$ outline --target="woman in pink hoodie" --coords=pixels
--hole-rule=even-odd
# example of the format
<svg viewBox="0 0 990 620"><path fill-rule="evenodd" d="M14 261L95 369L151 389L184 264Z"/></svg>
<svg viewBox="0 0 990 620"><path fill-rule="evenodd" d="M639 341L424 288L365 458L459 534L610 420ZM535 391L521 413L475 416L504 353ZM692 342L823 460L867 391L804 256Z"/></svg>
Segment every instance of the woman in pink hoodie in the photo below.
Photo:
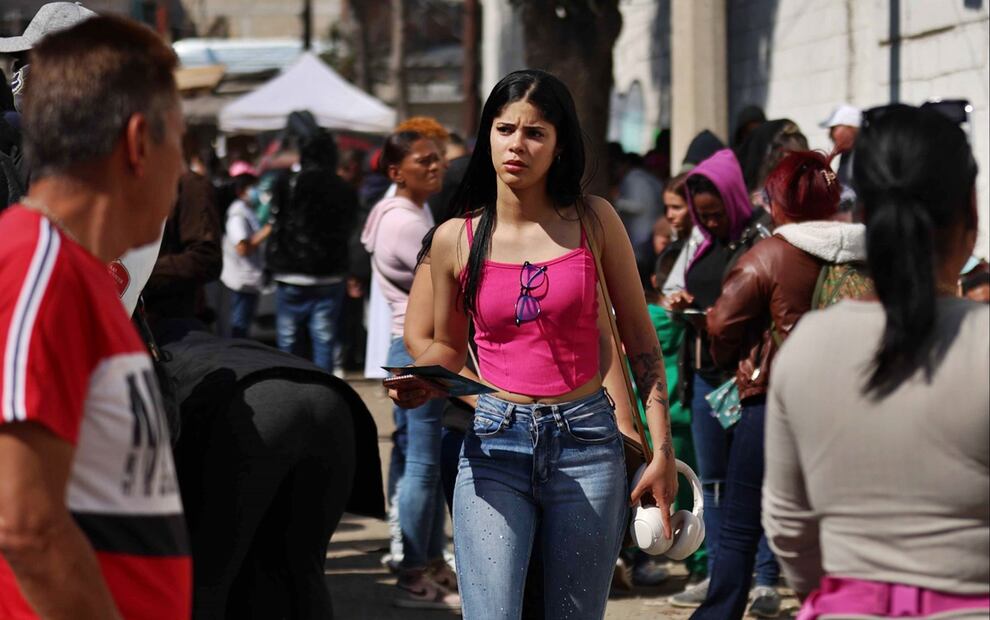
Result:
<svg viewBox="0 0 990 620"><path fill-rule="evenodd" d="M442 400L433 400L412 408L394 407L395 431L388 486L390 504L397 504L403 541L403 556L400 562L398 585L400 593L394 604L401 607L456 609L460 607L455 574L442 558L446 539L444 529L446 510L440 479L440 453ZM413 362L403 342L405 315L422 240L435 223L425 200L440 189L442 177L442 156L436 141L415 132L397 132L388 138L383 148L381 167L397 188L395 196L381 200L371 211L360 239L372 257L373 273L392 311L392 338L387 364L396 367L409 365Z"/></svg>

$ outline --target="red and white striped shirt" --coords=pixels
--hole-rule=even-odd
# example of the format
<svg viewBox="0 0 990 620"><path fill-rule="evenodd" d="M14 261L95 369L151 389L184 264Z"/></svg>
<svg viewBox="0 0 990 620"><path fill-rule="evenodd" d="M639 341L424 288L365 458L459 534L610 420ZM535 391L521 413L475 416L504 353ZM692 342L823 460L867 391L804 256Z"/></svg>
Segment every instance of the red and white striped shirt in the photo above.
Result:
<svg viewBox="0 0 990 620"><path fill-rule="evenodd" d="M66 506L95 549L105 580L124 618L157 619L189 618L191 607L191 562L166 421L151 360L124 310L106 266L37 213L15 205L0 217L0 424L34 420L76 447L66 495ZM0 556L0 618L35 618L5 561Z"/></svg>

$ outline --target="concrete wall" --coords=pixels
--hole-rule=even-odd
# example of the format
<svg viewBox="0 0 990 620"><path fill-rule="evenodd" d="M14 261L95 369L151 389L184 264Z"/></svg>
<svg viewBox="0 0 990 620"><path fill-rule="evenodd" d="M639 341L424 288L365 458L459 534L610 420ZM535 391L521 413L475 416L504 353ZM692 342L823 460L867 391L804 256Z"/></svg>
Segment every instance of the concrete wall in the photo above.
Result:
<svg viewBox="0 0 990 620"><path fill-rule="evenodd" d="M623 19L623 28L614 48L613 61L614 84L608 140L622 143L625 150L642 154L652 148L656 134L661 128L670 126L671 111L670 88L670 0L651 2L627 0L620 3Z"/></svg>
<svg viewBox="0 0 990 620"><path fill-rule="evenodd" d="M728 0L729 107L731 120L746 103L762 104L769 118L789 117L800 125L813 148L830 149L827 131L817 126L837 103L846 101L865 108L891 101L889 0ZM916 105L932 97L969 99L975 107L971 135L980 170L978 188L981 234L977 252L987 257L990 219L990 139L988 43L990 36L987 2L980 0L900 0L900 101Z"/></svg>

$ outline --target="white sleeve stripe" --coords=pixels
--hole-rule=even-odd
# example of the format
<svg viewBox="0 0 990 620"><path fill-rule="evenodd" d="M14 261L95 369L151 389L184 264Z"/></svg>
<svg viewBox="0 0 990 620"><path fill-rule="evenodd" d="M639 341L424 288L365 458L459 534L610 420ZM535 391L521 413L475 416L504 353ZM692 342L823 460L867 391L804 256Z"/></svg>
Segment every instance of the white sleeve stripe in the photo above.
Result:
<svg viewBox="0 0 990 620"><path fill-rule="evenodd" d="M2 404L4 422L23 421L27 418L26 398L27 366L30 343L39 308L58 257L60 246L60 237L52 228L46 217L39 220L39 237L32 260L18 296L10 326L8 330L4 360L3 378L4 396Z"/></svg>

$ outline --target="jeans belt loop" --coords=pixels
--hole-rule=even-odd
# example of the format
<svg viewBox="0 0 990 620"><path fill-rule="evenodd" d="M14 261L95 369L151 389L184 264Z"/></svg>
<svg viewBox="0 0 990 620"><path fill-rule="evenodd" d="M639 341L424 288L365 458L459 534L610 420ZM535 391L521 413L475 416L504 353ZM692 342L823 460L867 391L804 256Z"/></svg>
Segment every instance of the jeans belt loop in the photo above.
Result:
<svg viewBox="0 0 990 620"><path fill-rule="evenodd" d="M556 425L558 429L563 430L563 420L559 410L560 408L558 404L550 405L550 410L553 416Z"/></svg>
<svg viewBox="0 0 990 620"><path fill-rule="evenodd" d="M616 405L615 402L608 391L604 386L602 389L602 393L606 398L614 413L616 409Z"/></svg>

